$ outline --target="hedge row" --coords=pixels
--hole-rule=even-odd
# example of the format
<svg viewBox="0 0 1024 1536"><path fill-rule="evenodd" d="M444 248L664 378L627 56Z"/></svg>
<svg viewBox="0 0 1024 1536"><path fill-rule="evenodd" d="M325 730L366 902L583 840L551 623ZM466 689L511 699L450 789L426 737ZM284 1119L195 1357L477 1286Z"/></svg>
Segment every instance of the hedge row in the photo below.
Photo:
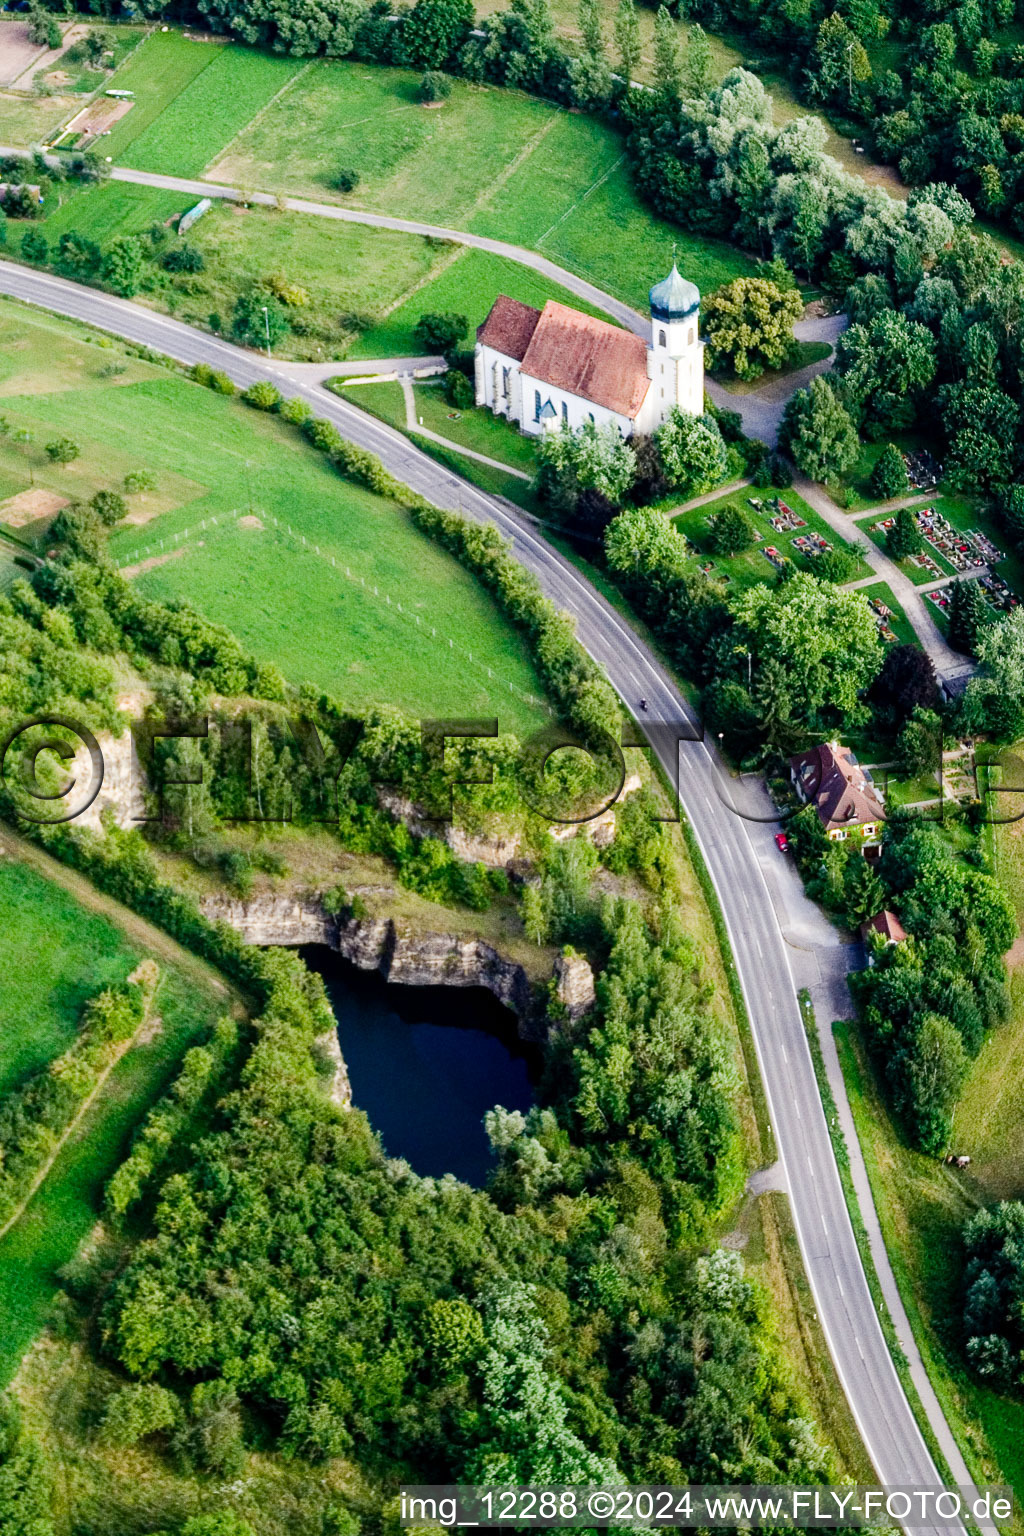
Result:
<svg viewBox="0 0 1024 1536"><path fill-rule="evenodd" d="M573 620L545 597L538 581L512 556L510 544L492 524L481 525L432 504L390 473L375 455L346 441L331 421L301 415L296 402L273 398L270 392L255 384L241 397L260 410L275 409L286 419L297 421L310 444L326 455L343 476L407 508L420 531L451 554L490 592L505 615L527 638L534 663L564 717L587 741L619 740L622 713L614 689L575 637Z"/></svg>
<svg viewBox="0 0 1024 1536"><path fill-rule="evenodd" d="M18 1206L82 1106L142 1022L152 999L158 975L155 965L136 980L103 991L87 1003L78 1037L62 1056L35 1072L19 1089L6 1097L0 1107L0 1223L4 1222Z"/></svg>
<svg viewBox="0 0 1024 1536"><path fill-rule="evenodd" d="M189 1049L173 1083L151 1110L135 1138L129 1155L116 1171L106 1188L105 1205L107 1216L115 1223L120 1223L130 1208L142 1197L151 1179L194 1122L196 1112L223 1084L236 1056L239 1040L239 1027L232 1018L226 1016L217 1023L207 1044Z"/></svg>

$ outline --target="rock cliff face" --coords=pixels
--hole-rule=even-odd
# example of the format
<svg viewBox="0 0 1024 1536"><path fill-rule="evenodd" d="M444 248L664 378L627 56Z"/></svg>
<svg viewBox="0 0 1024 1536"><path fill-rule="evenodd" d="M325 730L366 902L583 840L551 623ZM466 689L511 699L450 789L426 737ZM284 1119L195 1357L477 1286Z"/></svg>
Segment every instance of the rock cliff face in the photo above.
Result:
<svg viewBox="0 0 1024 1536"><path fill-rule="evenodd" d="M386 981L411 985L482 986L517 1014L519 1036L529 1040L543 1040L546 1030L543 1008L536 998L524 968L481 939L443 932L407 933L393 918L333 919L315 901L269 896L244 901L212 894L200 902L204 915L211 920L227 922L248 942L259 946L322 944L334 949L360 969L378 971ZM573 1003L578 1003L586 989L577 978L573 988Z"/></svg>

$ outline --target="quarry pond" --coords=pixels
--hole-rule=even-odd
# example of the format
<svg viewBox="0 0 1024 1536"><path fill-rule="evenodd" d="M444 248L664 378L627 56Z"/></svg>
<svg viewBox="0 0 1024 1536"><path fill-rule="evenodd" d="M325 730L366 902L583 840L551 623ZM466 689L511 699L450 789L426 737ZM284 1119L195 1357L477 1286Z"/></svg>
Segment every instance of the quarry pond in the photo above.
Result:
<svg viewBox="0 0 1024 1536"><path fill-rule="evenodd" d="M302 950L304 961L322 976L338 1026L338 1037L351 1082L353 1105L366 1113L388 1156L405 1159L420 1175L440 1176L447 1173L480 1188L493 1168L493 1160L483 1126L484 1113L498 1104L525 1112L533 1102L532 1084L540 1068L539 1049L518 1039L515 1016L485 988L388 984L377 973L361 971L331 950L318 946Z"/></svg>

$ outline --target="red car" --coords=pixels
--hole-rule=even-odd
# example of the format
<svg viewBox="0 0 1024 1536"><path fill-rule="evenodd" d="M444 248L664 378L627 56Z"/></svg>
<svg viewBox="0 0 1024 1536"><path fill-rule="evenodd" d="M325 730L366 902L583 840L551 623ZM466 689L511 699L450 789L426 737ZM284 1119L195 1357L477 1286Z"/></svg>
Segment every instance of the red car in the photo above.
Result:
<svg viewBox="0 0 1024 1536"><path fill-rule="evenodd" d="M785 833L780 831L775 836L775 842L778 849L784 854L788 852L788 839Z"/></svg>

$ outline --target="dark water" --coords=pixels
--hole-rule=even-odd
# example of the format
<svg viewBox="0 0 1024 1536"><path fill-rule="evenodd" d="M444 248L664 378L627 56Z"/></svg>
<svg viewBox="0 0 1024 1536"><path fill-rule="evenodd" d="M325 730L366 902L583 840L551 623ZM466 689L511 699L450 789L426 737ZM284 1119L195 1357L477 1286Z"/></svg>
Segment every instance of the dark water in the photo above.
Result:
<svg viewBox="0 0 1024 1536"><path fill-rule="evenodd" d="M418 1174L438 1176L448 1172L475 1186L483 1186L494 1163L482 1123L485 1112L498 1104L525 1112L533 1102L531 1082L539 1067L539 1051L517 1039L515 1016L483 988L413 987L385 983L377 973L362 972L325 947L311 947L302 952L307 964L322 975L338 1024L339 1040L351 1080L353 1103L367 1114L388 1156L405 1158Z"/></svg>

